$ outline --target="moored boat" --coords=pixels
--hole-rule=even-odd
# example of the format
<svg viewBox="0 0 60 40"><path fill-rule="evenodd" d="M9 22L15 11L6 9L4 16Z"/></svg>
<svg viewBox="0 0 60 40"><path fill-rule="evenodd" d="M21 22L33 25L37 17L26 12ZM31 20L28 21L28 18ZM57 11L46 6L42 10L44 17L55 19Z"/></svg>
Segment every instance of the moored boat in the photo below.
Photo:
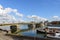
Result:
<svg viewBox="0 0 60 40"><path fill-rule="evenodd" d="M41 31L43 30L37 30L37 33L46 34L54 34L54 32L46 32L45 30Z"/></svg>
<svg viewBox="0 0 60 40"><path fill-rule="evenodd" d="M58 27L48 27L43 29L39 28L37 29L37 33L45 33L43 34L47 33L45 34L51 34L60 33L60 28Z"/></svg>
<svg viewBox="0 0 60 40"><path fill-rule="evenodd" d="M55 35L48 34L47 37L50 38L59 38L60 40L60 33L55 33Z"/></svg>

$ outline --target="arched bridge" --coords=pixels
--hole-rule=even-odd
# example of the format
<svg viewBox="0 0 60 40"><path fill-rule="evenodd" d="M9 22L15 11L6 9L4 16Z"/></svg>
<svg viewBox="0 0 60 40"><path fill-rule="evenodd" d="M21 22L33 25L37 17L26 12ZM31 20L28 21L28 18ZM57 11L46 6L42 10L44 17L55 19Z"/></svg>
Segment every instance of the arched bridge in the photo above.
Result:
<svg viewBox="0 0 60 40"><path fill-rule="evenodd" d="M31 24L33 23L3 23L1 24L0 25L0 26L11 25L21 25L21 24L25 25L28 24L26 25Z"/></svg>

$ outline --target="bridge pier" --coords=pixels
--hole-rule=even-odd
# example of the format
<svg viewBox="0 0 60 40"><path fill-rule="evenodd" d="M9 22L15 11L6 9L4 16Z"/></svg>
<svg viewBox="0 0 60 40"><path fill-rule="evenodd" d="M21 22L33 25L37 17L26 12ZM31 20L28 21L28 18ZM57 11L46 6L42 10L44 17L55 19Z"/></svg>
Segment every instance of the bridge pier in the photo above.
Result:
<svg viewBox="0 0 60 40"><path fill-rule="evenodd" d="M39 28L41 27L42 28L45 26L43 22L39 23L34 23L28 24L28 27L32 29Z"/></svg>
<svg viewBox="0 0 60 40"><path fill-rule="evenodd" d="M11 25L10 27L11 33L15 33L17 30L17 25Z"/></svg>
<svg viewBox="0 0 60 40"><path fill-rule="evenodd" d="M43 28L45 26L44 23L40 22L42 23L36 23L36 28L40 28L38 27Z"/></svg>
<svg viewBox="0 0 60 40"><path fill-rule="evenodd" d="M28 28L31 29L35 29L35 27L36 29L35 24L28 24Z"/></svg>

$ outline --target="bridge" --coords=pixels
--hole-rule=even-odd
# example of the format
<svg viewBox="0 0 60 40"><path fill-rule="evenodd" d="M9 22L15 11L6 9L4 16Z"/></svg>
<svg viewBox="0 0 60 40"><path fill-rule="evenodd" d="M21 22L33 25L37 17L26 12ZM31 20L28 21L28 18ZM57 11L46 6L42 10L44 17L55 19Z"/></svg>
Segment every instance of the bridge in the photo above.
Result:
<svg viewBox="0 0 60 40"><path fill-rule="evenodd" d="M33 23L23 22L21 23L0 23L0 26L11 25L21 25L21 24L25 25L28 24L26 25L31 24Z"/></svg>
<svg viewBox="0 0 60 40"><path fill-rule="evenodd" d="M2 23L2 24L0 24L0 28L1 26L8 26L9 25L10 26L10 29L12 31L15 30L14 33L18 33L20 31L21 32L21 31L26 31L26 30L21 30L20 29L18 30L18 28L16 28L21 26L17 26L23 24L23 25L28 25L28 29L27 30L30 30L30 29L35 29L36 28L36 25L37 23L31 23L31 22L22 22L22 23ZM12 26L12 25L15 25L15 26ZM18 32L17 32L18 31Z"/></svg>

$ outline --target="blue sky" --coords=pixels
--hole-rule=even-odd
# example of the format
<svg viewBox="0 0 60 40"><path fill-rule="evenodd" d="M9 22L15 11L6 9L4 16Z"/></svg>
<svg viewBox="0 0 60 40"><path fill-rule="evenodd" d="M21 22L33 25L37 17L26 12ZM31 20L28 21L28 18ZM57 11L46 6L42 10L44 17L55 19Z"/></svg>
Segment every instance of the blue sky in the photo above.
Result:
<svg viewBox="0 0 60 40"><path fill-rule="evenodd" d="M60 0L0 0L0 3L4 8L9 7L15 9L17 9L20 13L24 14L25 17L28 15L36 15L41 17L48 18L48 19L52 17L53 16L60 16ZM25 19L27 18L23 18ZM14 15L14 14L13 13L13 15Z"/></svg>

